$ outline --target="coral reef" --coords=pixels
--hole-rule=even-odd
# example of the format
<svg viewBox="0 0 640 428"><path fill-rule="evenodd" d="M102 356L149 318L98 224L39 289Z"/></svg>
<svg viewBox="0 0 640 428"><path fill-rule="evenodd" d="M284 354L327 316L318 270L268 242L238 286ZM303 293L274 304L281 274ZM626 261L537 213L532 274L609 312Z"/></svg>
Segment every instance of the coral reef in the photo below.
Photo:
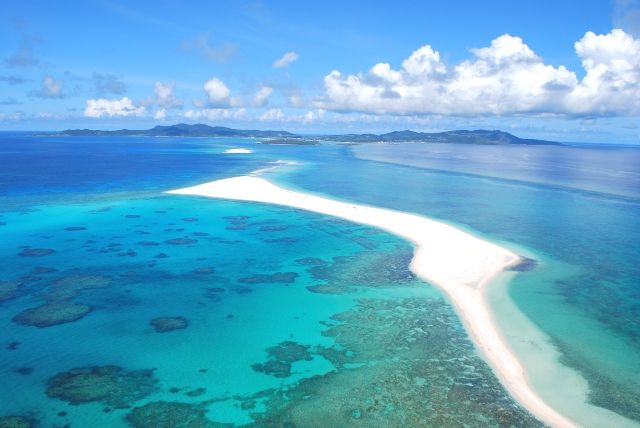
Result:
<svg viewBox="0 0 640 428"><path fill-rule="evenodd" d="M188 238L173 238L175 239L166 240L165 243L172 245L185 245L194 244L198 242L196 239Z"/></svg>
<svg viewBox="0 0 640 428"><path fill-rule="evenodd" d="M36 422L34 419L22 416L4 416L0 418L0 428L31 428L36 426Z"/></svg>
<svg viewBox="0 0 640 428"><path fill-rule="evenodd" d="M229 424L216 423L206 418L205 404L194 404L178 402L159 401L155 401L133 409L126 416L127 421L135 428L156 428L160 427L173 428L220 428L233 426Z"/></svg>
<svg viewBox="0 0 640 428"><path fill-rule="evenodd" d="M126 371L120 367L111 365L76 368L53 376L48 380L46 392L48 397L62 400L74 405L91 402L99 402L115 408L129 408L137 401L144 398L157 390L157 381L152 370L144 370Z"/></svg>
<svg viewBox="0 0 640 428"><path fill-rule="evenodd" d="M188 322L186 318L181 316L175 317L162 317L156 318L150 321L150 323L153 327L156 332L160 333L164 333L169 332L180 329L184 329L188 327Z"/></svg>
<svg viewBox="0 0 640 428"><path fill-rule="evenodd" d="M24 248L18 255L22 257L40 257L49 255L54 253L56 251L52 249L42 248Z"/></svg>
<svg viewBox="0 0 640 428"><path fill-rule="evenodd" d="M289 284L294 282L298 276L298 274L294 272L276 272L272 274L255 274L245 277L238 279L238 282L245 283L253 284L270 283L282 283Z"/></svg>
<svg viewBox="0 0 640 428"><path fill-rule="evenodd" d="M92 310L88 305L72 303L61 301L63 302L56 302L46 303L37 307L28 309L16 315L13 320L21 324L43 328L51 326L75 321L83 317Z"/></svg>
<svg viewBox="0 0 640 428"><path fill-rule="evenodd" d="M265 409L250 412L257 426L318 426L318 421L322 421L321 426L396 427L471 426L515 426L538 427L543 425L516 404L500 384L484 361L478 356L450 307L442 300L422 298L398 299L361 299L355 308L332 317L334 321L323 334L334 339L336 344L331 347L304 348L291 346L270 348L275 359L293 358L283 349L298 349L294 354L318 354L330 361L337 369L324 375L305 378L292 386L288 385L279 389L266 390L249 397L238 397L243 408L251 410L256 401L262 402Z"/></svg>
<svg viewBox="0 0 640 428"><path fill-rule="evenodd" d="M268 356L267 361L263 363L252 364L252 368L256 371L271 375L280 378L285 378L291 376L291 367L293 363L304 360L308 361L313 358L309 350L309 346L304 345L291 341L284 341L275 346L266 349Z"/></svg>
<svg viewBox="0 0 640 428"><path fill-rule="evenodd" d="M12 299L16 297L18 289L20 283L16 281L0 281L0 302Z"/></svg>
<svg viewBox="0 0 640 428"><path fill-rule="evenodd" d="M58 280L53 283L44 294L45 303L39 306L27 309L15 316L13 320L21 324L43 328L64 323L76 321L91 312L91 307L87 305L72 302L85 290L104 288L111 284L111 280L107 277L92 275L69 275Z"/></svg>

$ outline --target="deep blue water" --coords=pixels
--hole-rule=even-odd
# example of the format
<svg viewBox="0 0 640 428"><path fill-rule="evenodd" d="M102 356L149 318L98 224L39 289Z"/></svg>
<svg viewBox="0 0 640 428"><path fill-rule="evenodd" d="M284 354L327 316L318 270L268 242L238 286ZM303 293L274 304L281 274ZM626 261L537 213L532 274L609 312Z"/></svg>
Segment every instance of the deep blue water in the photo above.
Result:
<svg viewBox="0 0 640 428"><path fill-rule="evenodd" d="M429 155L421 165L414 145L396 145L392 154L373 147L368 161L366 148L333 144L311 147L259 145L253 140L157 138L66 138L0 134L0 264L0 323L2 327L0 415L18 415L40 421L41 425L159 426L169 414L176 421L210 427L212 423L309 426L321 420L332 426L441 426L445 425L534 426L535 422L511 400L473 348L454 313L437 290L413 278L407 267L411 246L385 233L316 215L267 206L162 195L163 190L250 172L281 160L297 161L267 176L287 186L349 200L420 213L454 223L495 240L529 249L540 261L538 268L515 277L508 292L518 306L563 351L563 363L579 371L589 381L591 403L639 421L640 275L640 203L632 196L640 166L628 161L639 152L621 157L595 156L573 148L529 148L529 166L496 179L504 161L498 148L478 158L480 147L455 147L456 155L445 162L460 168L436 167ZM594 189L593 178L573 173L570 185L564 185L568 170L595 171L602 177L617 169L627 172ZM188 325L165 333L155 332L151 319L183 316ZM76 310L78 319L40 327L28 324L67 317ZM222 153L232 147L252 148L250 156Z"/></svg>

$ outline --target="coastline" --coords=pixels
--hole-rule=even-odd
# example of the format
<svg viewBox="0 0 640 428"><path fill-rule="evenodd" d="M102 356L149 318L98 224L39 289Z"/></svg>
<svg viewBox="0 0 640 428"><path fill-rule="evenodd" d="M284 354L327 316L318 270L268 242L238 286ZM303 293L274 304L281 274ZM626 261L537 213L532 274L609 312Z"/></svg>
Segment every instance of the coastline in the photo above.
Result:
<svg viewBox="0 0 640 428"><path fill-rule="evenodd" d="M417 276L439 287L450 299L472 339L503 385L520 404L535 416L551 426L564 427L575 427L575 423L548 405L531 387L522 366L502 335L494 320L485 296L485 285L506 268L519 262L520 258L515 253L446 224L413 214L337 201L281 188L264 179L253 176L240 176L167 192L171 194L199 196L281 205L332 216L379 228L408 240L416 247L410 268Z"/></svg>

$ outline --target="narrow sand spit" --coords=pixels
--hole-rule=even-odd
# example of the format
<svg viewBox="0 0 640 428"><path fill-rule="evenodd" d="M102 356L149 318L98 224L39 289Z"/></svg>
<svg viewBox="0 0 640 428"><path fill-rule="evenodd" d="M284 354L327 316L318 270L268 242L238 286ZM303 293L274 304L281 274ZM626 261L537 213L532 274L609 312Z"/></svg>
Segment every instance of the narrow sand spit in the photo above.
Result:
<svg viewBox="0 0 640 428"><path fill-rule="evenodd" d="M228 149L224 151L224 153L229 154L248 154L252 153L252 150L244 148L231 148L233 149Z"/></svg>
<svg viewBox="0 0 640 428"><path fill-rule="evenodd" d="M519 256L501 247L443 223L416 215L397 211L347 203L289 190L277 186L262 178L250 176L242 176L207 183L187 188L169 191L170 194L191 195L281 205L328 215L379 228L411 241L416 248L411 265L412 271L421 278L441 288L449 297L463 321L473 341L487 360L498 377L514 398L539 419L553 427L576 427L574 423L545 403L529 385L523 367L506 343L494 321L483 292L483 287L497 274L520 260Z"/></svg>

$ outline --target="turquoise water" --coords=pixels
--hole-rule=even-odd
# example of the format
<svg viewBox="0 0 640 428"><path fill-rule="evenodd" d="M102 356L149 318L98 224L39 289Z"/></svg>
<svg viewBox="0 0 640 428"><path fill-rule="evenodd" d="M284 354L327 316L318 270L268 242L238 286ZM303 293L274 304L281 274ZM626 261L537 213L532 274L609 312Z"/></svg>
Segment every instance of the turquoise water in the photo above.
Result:
<svg viewBox="0 0 640 428"><path fill-rule="evenodd" d="M276 207L163 195L163 190L269 167L278 159L297 161L267 176L289 186L349 200L412 211L453 222L489 237L525 248L541 260L536 270L516 275L508 292L522 312L551 338L564 355L562 361L588 378L592 402L637 421L638 325L638 204L635 200L465 174L453 174L355 158L349 146L271 147L248 140L112 139L63 140L6 135L0 140L0 175L2 185L0 319L2 327L0 416L19 416L49 426L373 426L538 426L537 422L512 401L474 349L455 314L439 292L409 273L410 245L386 233L326 217ZM52 148L54 168L42 169L39 152ZM251 147L252 155L223 155L229 147ZM23 168L12 166L20 158Z"/></svg>

